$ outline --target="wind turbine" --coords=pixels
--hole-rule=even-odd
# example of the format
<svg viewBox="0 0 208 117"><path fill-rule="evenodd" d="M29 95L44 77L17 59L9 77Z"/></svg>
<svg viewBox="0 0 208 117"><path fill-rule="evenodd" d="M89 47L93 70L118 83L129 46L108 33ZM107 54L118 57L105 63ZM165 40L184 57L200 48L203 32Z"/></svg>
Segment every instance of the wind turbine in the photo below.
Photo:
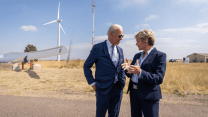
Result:
<svg viewBox="0 0 208 117"><path fill-rule="evenodd" d="M50 23L58 22L58 44L57 45L59 48L60 44L60 26L61 28L65 34L66 36L66 34L60 23L61 22L63 21L59 19L59 11L60 7L60 3L59 1L58 12L57 20L52 21L44 24L42 25L52 24ZM60 55L57 56L57 61L60 61Z"/></svg>

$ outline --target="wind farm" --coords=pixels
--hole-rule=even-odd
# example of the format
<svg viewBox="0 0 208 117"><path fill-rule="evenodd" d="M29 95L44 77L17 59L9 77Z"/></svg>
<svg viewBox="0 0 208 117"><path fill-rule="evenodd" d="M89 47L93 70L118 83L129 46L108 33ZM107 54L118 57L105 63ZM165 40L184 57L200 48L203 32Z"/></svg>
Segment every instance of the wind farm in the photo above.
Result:
<svg viewBox="0 0 208 117"><path fill-rule="evenodd" d="M59 19L60 3L59 1L58 10L57 20L52 21L44 24L42 25L52 24L50 23L58 22L58 42L57 47L43 50L39 51L29 52L14 52L6 53L2 55L0 55L0 68L3 69L7 69L7 66L10 70L12 67L12 70L19 70L19 66L16 64L13 63L17 63L22 62L22 70L24 67L23 63L29 62L31 62L31 60L44 58L53 56L57 56L57 61L60 61L60 55L62 55L66 53L67 52L67 48L64 46L60 46L60 27L66 36L66 34L63 28L60 23L63 20ZM5 65L1 65L1 63L9 63ZM12 63L13 65L8 65ZM31 65L32 67L32 64L30 63ZM40 68L39 66L38 70Z"/></svg>
<svg viewBox="0 0 208 117"><path fill-rule="evenodd" d="M2 55L0 55L0 63L16 63L20 62L24 60L24 61L28 61L36 59L44 58L54 56L58 55L57 56L57 61L60 61L60 55L62 55L66 53L67 52L67 48L64 46L60 46L60 27L65 34L66 34L63 28L60 23L63 20L59 19L60 3L59 1L58 10L57 20L52 21L44 24L42 25L52 24L50 23L58 22L58 42L57 47L44 50L35 52L24 52L26 53L20 52L14 52L6 53Z"/></svg>
<svg viewBox="0 0 208 117"><path fill-rule="evenodd" d="M61 46L60 45L60 28L61 28L65 35L66 35L66 34L63 28L60 23L61 22L63 21L59 19L60 3L59 1L58 10L57 20L54 20L50 22L43 24L44 25L50 24L53 23L58 22L58 38L57 47ZM57 56L57 61L60 61L60 55Z"/></svg>

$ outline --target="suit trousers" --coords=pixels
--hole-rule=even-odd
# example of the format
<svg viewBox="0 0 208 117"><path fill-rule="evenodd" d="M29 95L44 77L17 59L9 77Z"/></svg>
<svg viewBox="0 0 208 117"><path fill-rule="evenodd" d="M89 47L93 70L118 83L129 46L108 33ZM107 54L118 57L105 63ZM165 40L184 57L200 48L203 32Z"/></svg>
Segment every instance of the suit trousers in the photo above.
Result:
<svg viewBox="0 0 208 117"><path fill-rule="evenodd" d="M108 117L117 117L119 116L120 108L123 92L122 88L120 87L118 82L114 84L111 90L107 95L103 95L98 92L96 92L96 117L105 117L106 112L108 109Z"/></svg>
<svg viewBox="0 0 208 117"><path fill-rule="evenodd" d="M142 117L142 113L144 116L145 117L158 117L159 115L159 100L143 100L138 98L137 89L133 89L133 87L130 91L130 95L131 109L131 117Z"/></svg>

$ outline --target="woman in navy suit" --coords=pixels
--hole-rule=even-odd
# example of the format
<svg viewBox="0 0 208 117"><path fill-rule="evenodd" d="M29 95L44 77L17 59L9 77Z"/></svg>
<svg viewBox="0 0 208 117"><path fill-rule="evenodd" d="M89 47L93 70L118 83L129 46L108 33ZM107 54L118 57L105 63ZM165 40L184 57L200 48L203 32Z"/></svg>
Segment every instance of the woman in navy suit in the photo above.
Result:
<svg viewBox="0 0 208 117"><path fill-rule="evenodd" d="M129 86L128 89L127 94L130 90L131 113L131 117L142 117L142 113L145 117L158 117L159 115L159 101L162 97L160 86L160 85L163 81L166 69L166 54L157 50L154 46L155 40L154 34L151 30L147 29L146 29L139 32L135 35L136 41L136 45L138 46L139 50L143 50L143 51L136 54L135 55L131 64L131 66L126 58L127 62L127 63L122 64L122 66L125 70L126 76L130 78Z"/></svg>

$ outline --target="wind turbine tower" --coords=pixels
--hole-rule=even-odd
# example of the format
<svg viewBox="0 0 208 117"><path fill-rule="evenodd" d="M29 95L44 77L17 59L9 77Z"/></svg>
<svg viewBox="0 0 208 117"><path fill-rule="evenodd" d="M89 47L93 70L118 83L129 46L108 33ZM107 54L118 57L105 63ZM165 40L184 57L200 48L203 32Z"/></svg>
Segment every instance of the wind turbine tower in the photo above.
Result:
<svg viewBox="0 0 208 117"><path fill-rule="evenodd" d="M95 4L95 0L93 0L92 11L92 48L94 45L94 12Z"/></svg>
<svg viewBox="0 0 208 117"><path fill-rule="evenodd" d="M42 25L52 24L50 23L58 22L58 44L57 45L59 48L60 44L60 26L62 30L65 34L66 36L66 34L60 23L61 22L63 21L59 19L59 13L60 7L60 3L59 1L58 12L57 20L52 21L44 24ZM60 55L57 56L57 61L60 61Z"/></svg>

